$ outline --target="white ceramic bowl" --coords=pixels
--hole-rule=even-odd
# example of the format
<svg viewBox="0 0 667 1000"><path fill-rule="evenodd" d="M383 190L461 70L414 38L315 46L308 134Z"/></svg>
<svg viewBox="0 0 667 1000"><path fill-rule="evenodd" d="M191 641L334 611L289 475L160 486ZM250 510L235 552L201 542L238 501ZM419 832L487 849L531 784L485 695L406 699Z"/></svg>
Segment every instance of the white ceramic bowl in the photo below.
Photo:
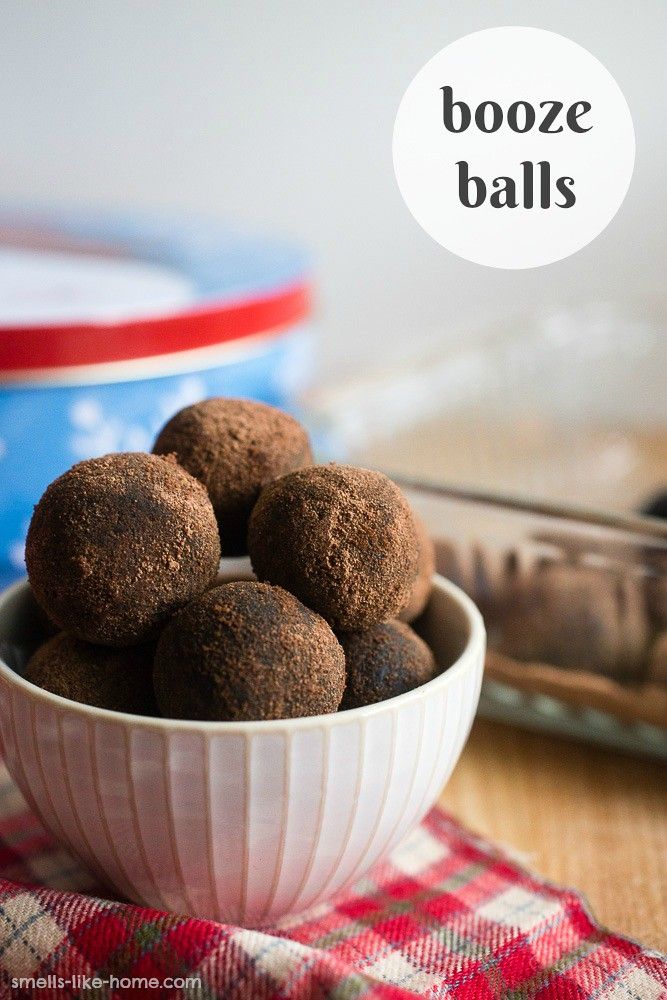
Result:
<svg viewBox="0 0 667 1000"><path fill-rule="evenodd" d="M106 884L131 900L152 906L249 926L263 925L321 902L361 876L409 832L433 804L459 757L475 714L483 671L485 631L478 609L456 586L438 577L422 630L443 672L424 686L379 704L326 716L262 722L214 723L153 719L102 710L52 695L21 678L15 649L25 649L35 635L34 604L26 582L13 586L0 597L0 730L7 766L32 808L52 834Z"/></svg>

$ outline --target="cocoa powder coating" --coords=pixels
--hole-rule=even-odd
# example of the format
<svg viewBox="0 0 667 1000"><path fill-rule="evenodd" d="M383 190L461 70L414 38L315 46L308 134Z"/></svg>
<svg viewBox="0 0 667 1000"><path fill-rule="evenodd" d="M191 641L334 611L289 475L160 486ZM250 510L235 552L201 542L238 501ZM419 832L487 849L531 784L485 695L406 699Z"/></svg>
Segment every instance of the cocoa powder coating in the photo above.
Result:
<svg viewBox="0 0 667 1000"><path fill-rule="evenodd" d="M152 686L152 647L146 646L117 649L85 643L68 633L61 632L47 641L33 654L26 668L26 679L50 692L75 701L106 709L134 714L155 716L157 711Z"/></svg>
<svg viewBox="0 0 667 1000"><path fill-rule="evenodd" d="M407 605L403 609L398 617L402 621L408 623L412 622L422 614L428 602L432 588L432 582L435 571L435 547L421 518L413 510L413 514L418 542L418 562L417 573Z"/></svg>
<svg viewBox="0 0 667 1000"><path fill-rule="evenodd" d="M197 403L182 410L169 420L158 436L153 449L156 454L174 454L181 465L204 485L208 491L218 520L222 550L224 555L242 555L247 551L246 542L248 518L262 488L277 477L312 463L313 459L308 436L304 428L290 415L265 404L237 399L215 398Z"/></svg>
<svg viewBox="0 0 667 1000"><path fill-rule="evenodd" d="M291 473L272 483L263 490L251 516L248 535L248 546L253 567L258 578L284 587L324 617L334 628L347 631L366 628L394 617L407 603L417 572L417 538L411 510L397 486L381 473L344 465L328 464Z"/></svg>
<svg viewBox="0 0 667 1000"><path fill-rule="evenodd" d="M375 703L404 693L427 682L435 676L436 668L432 652L425 642L404 622L392 621L364 631L339 635L346 656L347 683L341 709L349 709Z"/></svg>
<svg viewBox="0 0 667 1000"><path fill-rule="evenodd" d="M154 667L154 686L159 707L166 717L194 720L245 721L309 716L337 711L345 686L345 661L342 647L325 621L283 589L258 582L238 581L215 587L183 609L167 625L158 642Z"/></svg>
<svg viewBox="0 0 667 1000"><path fill-rule="evenodd" d="M112 646L124 646L146 641L156 636L162 623L180 607L207 588L216 575L221 553L215 516L205 488L172 460L141 453L120 453L80 462L50 485L35 508L27 537L26 560L31 585L37 600L51 620L81 640Z"/></svg>

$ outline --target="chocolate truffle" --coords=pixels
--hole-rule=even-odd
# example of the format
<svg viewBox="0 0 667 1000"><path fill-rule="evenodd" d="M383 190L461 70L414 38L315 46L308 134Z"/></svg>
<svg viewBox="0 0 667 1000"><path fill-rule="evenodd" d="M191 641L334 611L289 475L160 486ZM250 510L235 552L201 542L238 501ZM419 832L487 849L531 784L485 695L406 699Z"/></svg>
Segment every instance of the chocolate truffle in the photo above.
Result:
<svg viewBox="0 0 667 1000"><path fill-rule="evenodd" d="M154 686L159 707L165 716L192 720L241 721L302 717L337 711L345 686L345 661L342 647L325 621L282 588L256 582L241 581L224 584L204 594L177 614L163 631L157 646L154 667Z"/></svg>
<svg viewBox="0 0 667 1000"><path fill-rule="evenodd" d="M418 547L418 556L417 573L408 602L399 615L399 620L408 623L413 621L422 614L428 602L431 593L433 576L435 572L435 547L421 518L413 511Z"/></svg>
<svg viewBox="0 0 667 1000"><path fill-rule="evenodd" d="M248 542L252 565L258 578L285 587L320 614L336 629L351 631L369 627L396 616L408 601L417 572L417 539L411 509L397 486L381 473L344 465L332 464L312 467L286 475L263 489L250 519Z"/></svg>
<svg viewBox="0 0 667 1000"><path fill-rule="evenodd" d="M581 669L618 678L636 677L641 671L645 658L648 635L640 582L629 574L610 572L603 568L569 563L547 562L535 567L531 575L518 584L513 600L508 603L506 614L497 624L495 647L500 653L524 661L546 663L567 668Z"/></svg>
<svg viewBox="0 0 667 1000"><path fill-rule="evenodd" d="M116 649L84 643L68 633L61 632L40 646L29 661L25 673L26 679L50 692L75 701L111 710L143 715L155 715L156 711L151 674L153 646L145 646Z"/></svg>
<svg viewBox="0 0 667 1000"><path fill-rule="evenodd" d="M663 559L661 563L656 560L655 564L650 567L645 580L647 612L649 619L653 626L659 629L667 629L667 562Z"/></svg>
<svg viewBox="0 0 667 1000"><path fill-rule="evenodd" d="M339 637L345 653L347 682L341 709L350 709L392 698L427 682L435 676L436 666L432 652L425 642L404 622L394 621L377 625L365 631L343 634Z"/></svg>
<svg viewBox="0 0 667 1000"><path fill-rule="evenodd" d="M656 638L649 655L648 661L647 678L652 681L661 684L667 685L667 630Z"/></svg>
<svg viewBox="0 0 667 1000"><path fill-rule="evenodd" d="M248 518L262 488L271 481L284 474L311 464L313 460L308 436L304 428L291 416L273 407L261 403L235 399L213 398L197 403L182 410L172 417L159 434L153 449L156 454L174 454L181 465L207 488L217 517L223 554L232 556L245 554Z"/></svg>
<svg viewBox="0 0 667 1000"><path fill-rule="evenodd" d="M35 509L27 537L26 560L30 582L36 598L52 621L82 640L112 646L132 645L155 637L162 623L176 610L205 589L216 576L220 555L217 527L211 503L203 486L172 460L141 453L119 453L78 463L49 486Z"/></svg>

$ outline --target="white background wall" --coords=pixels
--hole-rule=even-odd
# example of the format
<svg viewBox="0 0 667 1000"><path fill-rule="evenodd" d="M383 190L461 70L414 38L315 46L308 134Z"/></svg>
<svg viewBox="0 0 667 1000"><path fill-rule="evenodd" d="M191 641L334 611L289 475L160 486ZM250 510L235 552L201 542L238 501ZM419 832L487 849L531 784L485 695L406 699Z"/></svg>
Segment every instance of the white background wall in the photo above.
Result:
<svg viewBox="0 0 667 1000"><path fill-rule="evenodd" d="M392 344L417 336L450 334L509 313L593 298L650 294L663 286L666 255L667 95L667 2L656 0L469 0L460 2L400 0L290 0L275 2L208 0L4 0L0 7L0 191L3 196L212 211L295 236L313 248L320 279L320 313L325 369L332 374L369 365ZM501 24L531 25L561 32L591 50L613 73L631 105L637 137L637 161L630 193L613 223L593 244L569 260L531 271L498 271L463 262L433 243L409 216L395 185L391 160L391 134L396 107L411 77L436 50L467 32Z"/></svg>

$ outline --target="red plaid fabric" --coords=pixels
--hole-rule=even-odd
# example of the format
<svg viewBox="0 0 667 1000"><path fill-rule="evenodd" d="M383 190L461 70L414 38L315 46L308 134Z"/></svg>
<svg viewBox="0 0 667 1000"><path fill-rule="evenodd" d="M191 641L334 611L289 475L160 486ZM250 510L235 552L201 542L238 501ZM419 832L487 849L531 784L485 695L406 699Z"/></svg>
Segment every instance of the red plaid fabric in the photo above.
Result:
<svg viewBox="0 0 667 1000"><path fill-rule="evenodd" d="M436 809L383 866L332 904L272 928L257 932L93 897L93 882L47 836L2 768L0 776L0 992L2 998L139 997L150 996L188 1000L359 1000L407 1000L416 996L470 1000L667 1000L667 958L598 927L577 894L553 887L522 869L487 842L473 836Z"/></svg>

